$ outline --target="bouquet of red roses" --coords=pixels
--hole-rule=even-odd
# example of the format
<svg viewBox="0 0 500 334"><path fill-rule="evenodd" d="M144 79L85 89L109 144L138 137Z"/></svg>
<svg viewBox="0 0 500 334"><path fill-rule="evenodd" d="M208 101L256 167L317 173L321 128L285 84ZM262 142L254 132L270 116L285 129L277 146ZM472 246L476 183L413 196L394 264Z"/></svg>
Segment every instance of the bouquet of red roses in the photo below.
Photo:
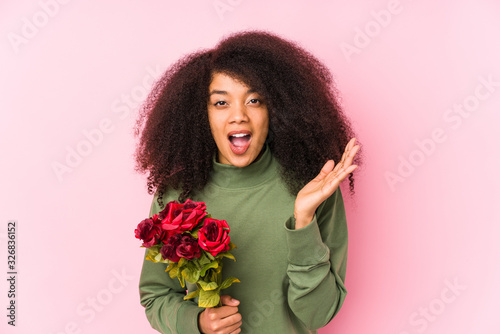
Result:
<svg viewBox="0 0 500 334"><path fill-rule="evenodd" d="M142 247L148 248L146 259L156 263L168 263L167 271L172 279L177 277L182 287L185 287L185 281L196 285L198 289L186 295L183 299L188 299L198 297L198 306L203 307L211 307L220 306L220 290L229 287L232 283L241 282L237 278L229 277L222 282L222 259L226 257L235 260L234 256L228 252L236 247L230 240L229 234L230 229L226 221L214 219L206 212L206 206L204 202L195 202L189 199L182 204L176 201L172 201L167 204L164 210L140 222L135 230L135 237L143 241Z"/></svg>

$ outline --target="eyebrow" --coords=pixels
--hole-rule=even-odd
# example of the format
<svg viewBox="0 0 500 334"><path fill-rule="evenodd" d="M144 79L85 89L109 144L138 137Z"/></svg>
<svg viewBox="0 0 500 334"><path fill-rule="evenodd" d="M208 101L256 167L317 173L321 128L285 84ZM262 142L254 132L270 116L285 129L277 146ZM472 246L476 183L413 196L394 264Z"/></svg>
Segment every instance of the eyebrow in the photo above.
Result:
<svg viewBox="0 0 500 334"><path fill-rule="evenodd" d="M212 90L209 95L210 96L216 94L224 95L228 95L228 93L227 91L219 90ZM253 89L250 89L246 92L247 94L256 93L257 91Z"/></svg>

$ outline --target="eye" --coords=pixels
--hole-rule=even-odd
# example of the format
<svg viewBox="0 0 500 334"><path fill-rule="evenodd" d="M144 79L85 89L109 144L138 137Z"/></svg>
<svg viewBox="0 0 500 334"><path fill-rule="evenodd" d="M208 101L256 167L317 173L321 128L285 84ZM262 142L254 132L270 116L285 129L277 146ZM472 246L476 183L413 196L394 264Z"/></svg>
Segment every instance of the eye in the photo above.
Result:
<svg viewBox="0 0 500 334"><path fill-rule="evenodd" d="M249 102L252 104L260 104L261 102L261 100L259 99L253 98L255 99L251 99Z"/></svg>
<svg viewBox="0 0 500 334"><path fill-rule="evenodd" d="M228 104L224 101L216 101L218 102L214 103L214 106L222 106Z"/></svg>

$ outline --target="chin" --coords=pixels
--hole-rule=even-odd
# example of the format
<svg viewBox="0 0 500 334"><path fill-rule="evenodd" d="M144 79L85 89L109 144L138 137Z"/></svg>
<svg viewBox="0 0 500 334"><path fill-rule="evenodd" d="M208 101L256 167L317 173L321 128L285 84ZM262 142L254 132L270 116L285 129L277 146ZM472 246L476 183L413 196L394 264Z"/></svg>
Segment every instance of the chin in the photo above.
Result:
<svg viewBox="0 0 500 334"><path fill-rule="evenodd" d="M251 164L255 159L251 160L248 158L235 158L237 159L232 159L228 162L232 165L240 168L245 167Z"/></svg>
<svg viewBox="0 0 500 334"><path fill-rule="evenodd" d="M227 153L229 154L224 157L227 162L227 164L240 168L248 166L256 160L259 154L249 154L249 152L244 153L246 154L240 155L235 155L231 153L233 152L229 152Z"/></svg>

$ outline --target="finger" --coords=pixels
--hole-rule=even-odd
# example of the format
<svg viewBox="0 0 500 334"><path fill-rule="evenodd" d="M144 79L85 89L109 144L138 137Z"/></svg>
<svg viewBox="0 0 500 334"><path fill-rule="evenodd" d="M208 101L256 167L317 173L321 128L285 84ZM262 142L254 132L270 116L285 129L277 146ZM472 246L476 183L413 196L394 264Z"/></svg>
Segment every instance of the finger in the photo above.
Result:
<svg viewBox="0 0 500 334"><path fill-rule="evenodd" d="M345 158L346 154L346 152L344 152L341 159L339 163L335 166L334 171L338 171L340 169L344 167Z"/></svg>
<svg viewBox="0 0 500 334"><path fill-rule="evenodd" d="M346 157L349 153L353 146L356 139L354 138L352 138L348 143L346 146L339 163L341 165L343 165Z"/></svg>
<svg viewBox="0 0 500 334"><path fill-rule="evenodd" d="M353 149L356 138L352 138L348 143L346 146L339 163L337 164L336 168L338 168L342 167L345 163L346 157L348 157L352 149Z"/></svg>
<svg viewBox="0 0 500 334"><path fill-rule="evenodd" d="M215 326L219 328L223 328L232 325L240 320L237 318L231 318L237 314L238 310L236 307L222 306L223 307L211 308L207 308L205 311L207 312L206 317L211 327Z"/></svg>
<svg viewBox="0 0 500 334"><path fill-rule="evenodd" d="M242 318L240 314L238 313L237 313L221 320L220 324L221 328L225 329L227 333L230 333L240 327L241 327L242 322Z"/></svg>
<svg viewBox="0 0 500 334"><path fill-rule="evenodd" d="M354 136L348 143L346 146L346 147L345 151L349 151L354 145L356 141L356 139Z"/></svg>
<svg viewBox="0 0 500 334"><path fill-rule="evenodd" d="M345 158L349 156L350 152L352 151L355 146L359 146L360 145L355 145L356 139L357 138L352 138L348 143L345 148L344 153L342 157L341 161L345 161Z"/></svg>
<svg viewBox="0 0 500 334"><path fill-rule="evenodd" d="M228 295L222 295L220 298L221 304L224 305L231 306L235 306L239 305L240 302L237 300Z"/></svg>
<svg viewBox="0 0 500 334"><path fill-rule="evenodd" d="M344 162L344 166L348 166L351 165L354 158L358 151L359 151L360 147L361 146L357 145L353 147L352 147L348 153L346 157Z"/></svg>
<svg viewBox="0 0 500 334"><path fill-rule="evenodd" d="M356 138L352 138L346 145L344 152L347 152L351 150L354 145L354 144L356 140Z"/></svg>
<svg viewBox="0 0 500 334"><path fill-rule="evenodd" d="M205 316L208 322L205 321L205 325L204 328L210 330L207 332L222 333L230 333L241 326L242 322L241 314L237 313L222 317L224 309L234 308L236 307L223 306L216 308L206 308L204 312L208 312Z"/></svg>
<svg viewBox="0 0 500 334"><path fill-rule="evenodd" d="M354 145L349 151L345 151L342 157L342 159L340 163L334 168L334 171L337 172L341 169L345 169L351 165L357 152L359 151L360 147L359 145Z"/></svg>
<svg viewBox="0 0 500 334"><path fill-rule="evenodd" d="M241 322L236 328L236 329L231 332L228 333L232 334L236 334L241 333L241 328L240 328L242 324Z"/></svg>
<svg viewBox="0 0 500 334"><path fill-rule="evenodd" d="M351 165L338 171L337 173L330 175L326 181L326 184L328 184L328 187L338 186L344 179L358 167L357 165Z"/></svg>
<svg viewBox="0 0 500 334"><path fill-rule="evenodd" d="M333 171L325 178L324 182L327 183L331 182L333 179L337 179L342 180L359 166L355 165L350 165L348 166L344 166L338 169Z"/></svg>
<svg viewBox="0 0 500 334"><path fill-rule="evenodd" d="M324 179L332 170L335 165L335 164L333 160L328 160L324 165L321 170L320 172L313 181L320 181Z"/></svg>

